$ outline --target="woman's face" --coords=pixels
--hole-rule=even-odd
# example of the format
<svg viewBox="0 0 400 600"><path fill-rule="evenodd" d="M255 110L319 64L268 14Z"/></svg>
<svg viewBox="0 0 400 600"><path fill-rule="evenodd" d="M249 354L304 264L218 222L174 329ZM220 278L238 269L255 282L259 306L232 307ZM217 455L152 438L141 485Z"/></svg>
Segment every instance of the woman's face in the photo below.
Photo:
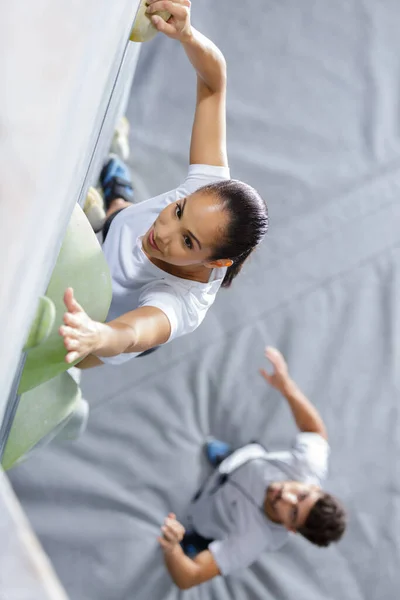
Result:
<svg viewBox="0 0 400 600"><path fill-rule="evenodd" d="M221 203L211 194L196 192L169 205L160 213L156 220L143 238L143 248L148 256L176 266L185 266L203 264L211 268L229 266L230 260L208 261L228 224L229 216L227 212L223 210Z"/></svg>

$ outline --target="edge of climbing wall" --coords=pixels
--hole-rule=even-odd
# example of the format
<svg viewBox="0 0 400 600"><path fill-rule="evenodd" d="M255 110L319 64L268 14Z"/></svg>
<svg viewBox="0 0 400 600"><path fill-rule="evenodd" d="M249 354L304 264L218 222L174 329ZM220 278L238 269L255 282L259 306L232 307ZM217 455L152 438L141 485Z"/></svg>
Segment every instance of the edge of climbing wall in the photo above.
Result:
<svg viewBox="0 0 400 600"><path fill-rule="evenodd" d="M25 0L18 3L9 3L1 8L0 29L0 79L5 93L0 95L0 209L0 249L2 257L0 296L0 424L2 419L29 325L36 308L36 298L45 291L74 204L83 197L91 179L99 168L103 152L112 137L113 128L132 80L140 44L127 43L139 0L90 0L86 2L58 0L43 0L33 3Z"/></svg>

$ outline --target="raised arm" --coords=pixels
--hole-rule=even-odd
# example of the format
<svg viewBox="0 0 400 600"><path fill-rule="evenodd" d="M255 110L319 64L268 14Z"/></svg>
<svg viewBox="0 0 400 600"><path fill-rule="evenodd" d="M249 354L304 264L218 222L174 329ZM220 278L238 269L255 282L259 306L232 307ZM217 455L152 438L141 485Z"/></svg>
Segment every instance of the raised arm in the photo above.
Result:
<svg viewBox="0 0 400 600"><path fill-rule="evenodd" d="M197 74L197 97L190 149L190 164L207 164L217 166L228 166L226 147L226 63L222 53L215 44L191 26L190 19L190 0L149 0L148 12L156 28L170 37L180 41L187 55ZM160 17L151 16L152 12L165 10L171 13L172 17L166 24Z"/></svg>
<svg viewBox="0 0 400 600"><path fill-rule="evenodd" d="M318 411L303 393L289 375L287 364L281 353L277 350L269 347L265 350L265 355L272 365L274 369L273 373L269 374L264 368L259 371L268 383L280 391L287 401L289 405L298 428L303 432L317 433L327 440L327 431L324 423Z"/></svg>
<svg viewBox="0 0 400 600"><path fill-rule="evenodd" d="M81 358L90 357L79 367L86 368L101 364L101 357L115 356L124 353L142 352L157 345L165 343L169 339L171 332L170 322L164 312L155 307L145 306L129 312L114 320L107 323L100 323L92 320L74 298L73 291L70 287L63 296L67 311L64 316L64 322L59 331L64 339L64 344L68 352L66 356L66 362L71 363ZM95 358L100 356L100 360Z"/></svg>

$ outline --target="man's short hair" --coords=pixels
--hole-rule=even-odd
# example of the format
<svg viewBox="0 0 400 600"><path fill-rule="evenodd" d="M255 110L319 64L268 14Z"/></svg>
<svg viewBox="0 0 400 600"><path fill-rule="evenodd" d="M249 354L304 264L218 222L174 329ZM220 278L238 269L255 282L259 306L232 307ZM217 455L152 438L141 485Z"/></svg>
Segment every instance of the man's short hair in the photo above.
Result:
<svg viewBox="0 0 400 600"><path fill-rule="evenodd" d="M325 493L317 501L312 508L303 526L296 530L312 543L322 547L326 547L332 542L336 542L343 536L347 522L347 517L345 509L339 500L330 494Z"/></svg>

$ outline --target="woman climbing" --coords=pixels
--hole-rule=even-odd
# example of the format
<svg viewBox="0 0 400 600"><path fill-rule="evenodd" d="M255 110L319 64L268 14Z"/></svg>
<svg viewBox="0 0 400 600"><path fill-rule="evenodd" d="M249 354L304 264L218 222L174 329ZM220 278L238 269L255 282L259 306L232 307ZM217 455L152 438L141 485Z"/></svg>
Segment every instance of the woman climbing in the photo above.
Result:
<svg viewBox="0 0 400 600"><path fill-rule="evenodd" d="M189 0L164 1L148 0L147 12L156 28L167 36L180 42L197 74L197 100L190 147L190 165L186 179L178 188L138 204L132 204L133 192L128 169L120 159L112 156L103 169L101 177L107 211L103 232L104 241L103 250L111 272L113 293L107 323L94 322L76 301L71 287L65 293L64 300L67 310L60 330L67 351L66 362L71 363L81 359L79 367L86 368L106 363L119 364L152 348L193 331L199 326L213 302L220 287L229 287L245 261L265 235L268 225L267 207L257 192L247 184L230 179L226 149L226 62L220 50L208 39L191 26ZM172 14L167 22L152 14L162 9Z"/></svg>

